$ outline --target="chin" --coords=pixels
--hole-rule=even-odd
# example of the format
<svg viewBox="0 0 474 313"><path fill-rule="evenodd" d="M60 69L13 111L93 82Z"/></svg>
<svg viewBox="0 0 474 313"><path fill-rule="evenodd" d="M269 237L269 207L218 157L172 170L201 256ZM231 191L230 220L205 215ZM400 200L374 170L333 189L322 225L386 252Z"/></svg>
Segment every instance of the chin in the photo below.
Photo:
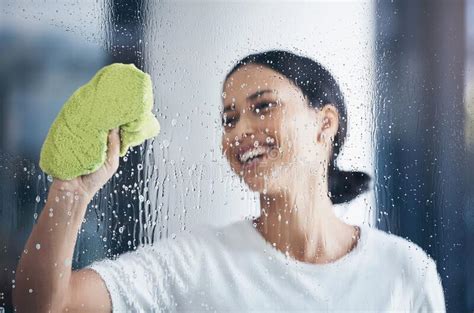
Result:
<svg viewBox="0 0 474 313"><path fill-rule="evenodd" d="M279 168L277 163L275 164L274 160L270 160L265 156L263 160L250 166L245 166L235 159L232 163L232 167L235 172L246 184L252 192L257 192L262 193L266 190L269 194L272 190L276 190L280 182L279 175L275 175L273 168Z"/></svg>

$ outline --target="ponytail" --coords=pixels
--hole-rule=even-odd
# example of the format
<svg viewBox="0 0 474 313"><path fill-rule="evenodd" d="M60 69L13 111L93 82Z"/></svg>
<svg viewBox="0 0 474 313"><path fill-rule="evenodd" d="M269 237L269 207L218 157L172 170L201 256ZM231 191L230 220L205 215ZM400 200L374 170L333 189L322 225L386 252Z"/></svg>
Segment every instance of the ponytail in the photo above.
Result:
<svg viewBox="0 0 474 313"><path fill-rule="evenodd" d="M351 201L355 198L360 194L363 193L369 189L369 184L371 180L371 176L366 173L358 171L343 171L334 166L329 166L328 171L328 183L329 195L331 200L333 204L337 204Z"/></svg>

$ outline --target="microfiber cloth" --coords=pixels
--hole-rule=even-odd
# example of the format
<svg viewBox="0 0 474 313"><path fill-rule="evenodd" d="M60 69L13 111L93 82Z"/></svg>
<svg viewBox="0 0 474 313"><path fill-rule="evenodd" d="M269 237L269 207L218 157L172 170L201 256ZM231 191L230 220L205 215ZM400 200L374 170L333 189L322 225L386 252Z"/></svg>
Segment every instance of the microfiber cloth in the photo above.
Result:
<svg viewBox="0 0 474 313"><path fill-rule="evenodd" d="M115 63L104 67L97 72L91 80L74 92L64 105L54 121L42 146L40 157L40 167L45 173L60 179L67 180L96 171L106 160L108 133L111 129L120 128L121 145L120 150L120 156L124 156L129 147L138 145L159 133L161 126L151 111L153 106L153 93L150 75L143 72L131 64Z"/></svg>

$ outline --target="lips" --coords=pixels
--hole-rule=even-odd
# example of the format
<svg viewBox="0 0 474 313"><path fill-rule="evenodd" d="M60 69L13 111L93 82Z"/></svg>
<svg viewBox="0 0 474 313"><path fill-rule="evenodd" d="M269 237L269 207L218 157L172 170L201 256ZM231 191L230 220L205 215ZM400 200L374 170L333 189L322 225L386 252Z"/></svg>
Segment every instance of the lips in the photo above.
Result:
<svg viewBox="0 0 474 313"><path fill-rule="evenodd" d="M248 151L258 148L253 145L252 145L246 144L248 145L243 145L239 147L237 154L236 152L236 157L240 164L245 166L255 164L267 157L268 154L274 145L272 144L266 144L260 145L257 147L261 149L261 150L257 156L253 156L252 154L249 155ZM245 157L243 158L248 160L244 162L242 162L242 157Z"/></svg>

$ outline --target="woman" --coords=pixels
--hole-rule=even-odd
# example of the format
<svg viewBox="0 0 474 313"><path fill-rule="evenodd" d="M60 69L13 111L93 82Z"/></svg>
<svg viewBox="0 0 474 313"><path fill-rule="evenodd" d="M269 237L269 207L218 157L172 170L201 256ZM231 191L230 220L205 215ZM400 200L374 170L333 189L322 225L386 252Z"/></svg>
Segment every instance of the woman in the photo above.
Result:
<svg viewBox="0 0 474 313"><path fill-rule="evenodd" d="M347 125L346 108L339 87L329 72L313 60L284 51L268 51L249 56L239 61L226 77L223 88L223 126L222 149L231 167L250 188L260 194L261 215L253 220L242 220L223 227L202 226L191 234L182 233L175 239L167 239L122 255L115 260L101 260L79 271L71 271L71 260L76 239L88 203L96 192L111 177L118 167L119 138L116 129L110 133L107 163L95 173L68 181L53 180L45 208L55 212L51 218L44 209L25 247L29 252L22 255L16 275L15 302L18 307L27 309L30 304L38 311L133 312L166 311L180 312L203 311L223 312L268 311L363 311L378 312L395 311L424 312L445 311L444 296L435 263L418 246L403 239L363 225L348 225L334 215L333 204L349 201L368 189L369 177L365 173L339 171L335 166L335 160L344 142ZM36 243L41 243L41 250L34 249Z"/></svg>

